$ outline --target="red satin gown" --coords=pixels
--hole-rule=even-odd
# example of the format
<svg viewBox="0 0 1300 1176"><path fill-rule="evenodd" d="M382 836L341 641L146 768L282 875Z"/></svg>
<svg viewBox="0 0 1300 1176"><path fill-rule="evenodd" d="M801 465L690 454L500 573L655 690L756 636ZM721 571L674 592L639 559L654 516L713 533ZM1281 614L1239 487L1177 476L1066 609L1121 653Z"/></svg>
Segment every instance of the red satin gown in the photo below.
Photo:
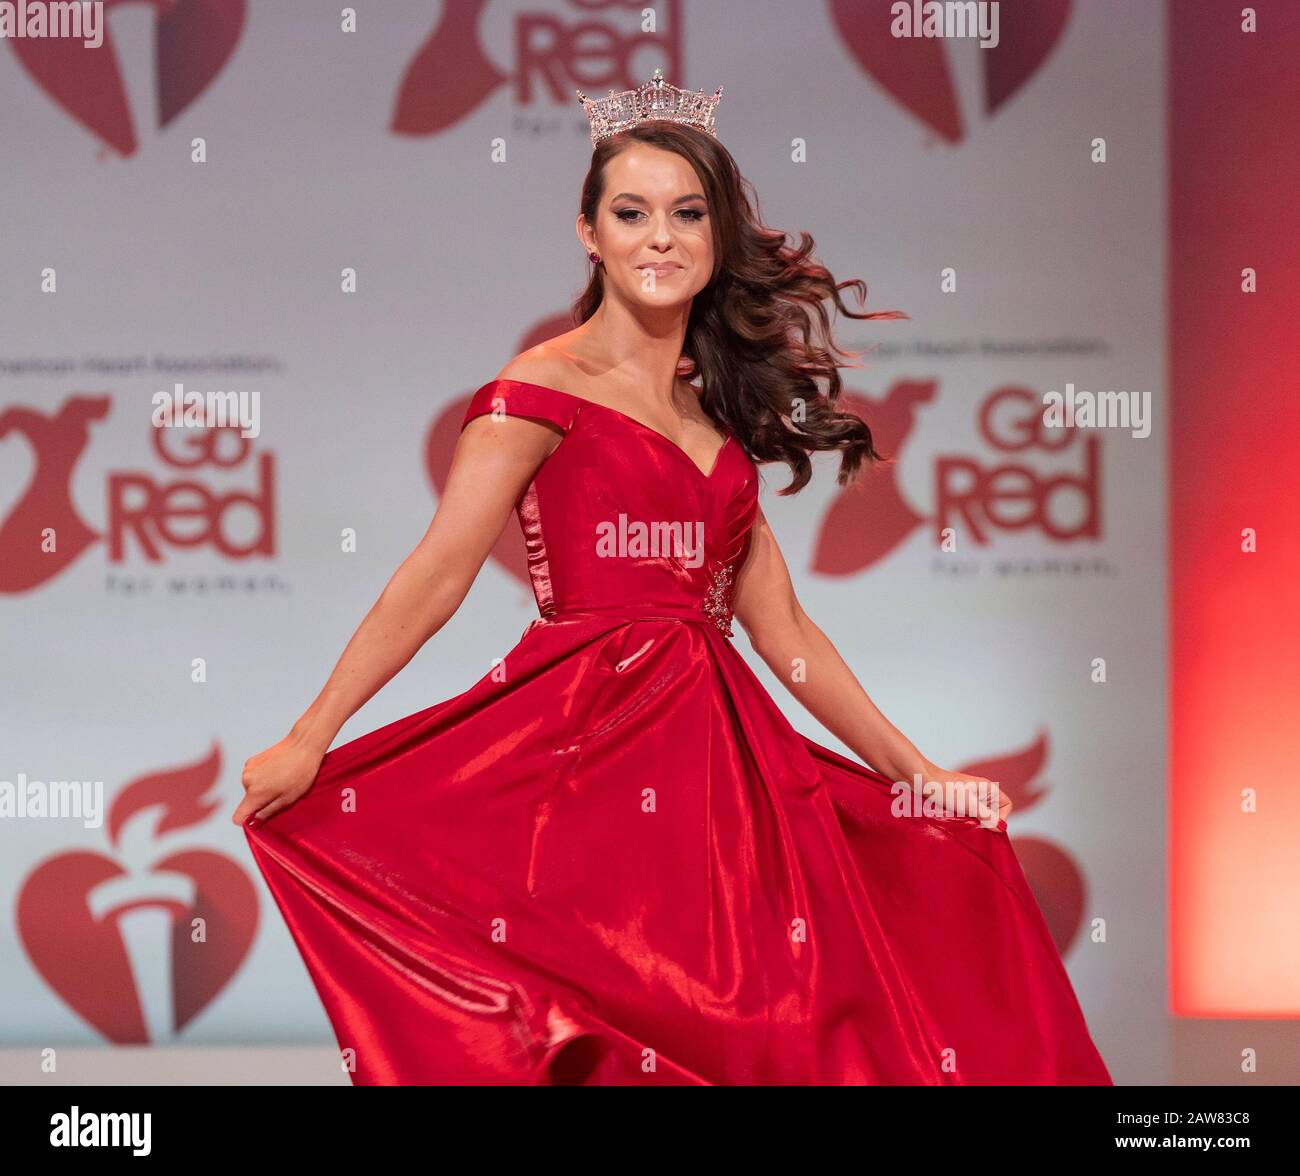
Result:
<svg viewBox="0 0 1300 1176"><path fill-rule="evenodd" d="M269 820L245 826L251 850L302 955L357 1084L1111 1084L1064 968L1005 831L968 819L891 815L891 780L797 733L732 644L729 600L757 512L757 468L731 436L707 475L670 439L619 411L532 383L496 379L476 392L464 420L494 411L551 423L565 434L517 504L539 614L498 666L465 692L330 750L310 793ZM658 541L635 546L635 522L702 524L703 546Z"/></svg>

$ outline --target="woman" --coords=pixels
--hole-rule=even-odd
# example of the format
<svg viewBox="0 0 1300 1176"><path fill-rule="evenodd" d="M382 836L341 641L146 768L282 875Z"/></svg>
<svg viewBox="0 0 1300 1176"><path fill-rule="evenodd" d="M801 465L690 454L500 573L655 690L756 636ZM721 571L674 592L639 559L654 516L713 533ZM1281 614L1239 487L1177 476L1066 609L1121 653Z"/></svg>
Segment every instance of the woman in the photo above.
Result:
<svg viewBox="0 0 1300 1176"><path fill-rule="evenodd" d="M712 106L657 82L588 108L595 147L576 230L594 265L571 331L517 357L471 399L440 505L427 532L356 632L322 692L282 742L248 760L236 814L323 1000L354 1083L642 1084L1110 1083L1066 974L1005 833L1009 804L984 779L938 769L878 711L822 631L800 609L778 545L757 504L757 462L789 463L794 493L811 477L810 451L838 450L841 482L876 455L866 424L834 407L840 384L822 300L846 309L830 274L759 221L746 182L712 132ZM471 690L326 752L341 726L455 613L513 509L519 512L539 615L514 648ZM875 770L821 747L792 728L730 641L732 618L796 699Z"/></svg>

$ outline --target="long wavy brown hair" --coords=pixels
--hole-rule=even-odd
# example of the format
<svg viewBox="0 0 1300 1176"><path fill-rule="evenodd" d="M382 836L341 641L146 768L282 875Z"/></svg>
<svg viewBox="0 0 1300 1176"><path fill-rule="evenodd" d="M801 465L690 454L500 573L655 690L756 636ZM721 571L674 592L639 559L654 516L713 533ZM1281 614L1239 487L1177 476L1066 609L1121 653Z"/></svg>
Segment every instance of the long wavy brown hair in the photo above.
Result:
<svg viewBox="0 0 1300 1176"><path fill-rule="evenodd" d="M785 462L792 468L792 482L778 494L797 494L812 478L811 452L837 450L842 454L837 481L844 485L855 479L863 462L886 460L875 448L869 426L857 415L835 407L842 387L838 369L859 355L835 345L825 299L851 319L908 319L901 311L855 312L844 303L840 291L855 288L864 307L868 288L860 278L839 282L813 257L814 239L804 230L797 246L787 244L787 234L762 224L756 192L725 147L706 132L659 120L643 123L597 144L582 189L581 210L589 225L595 224L608 162L635 141L679 154L693 166L703 185L713 232L715 264L712 280L694 297L685 334L682 376L700 384L702 408L739 441L756 462ZM589 320L604 299L604 269L598 264L572 308L575 326Z"/></svg>

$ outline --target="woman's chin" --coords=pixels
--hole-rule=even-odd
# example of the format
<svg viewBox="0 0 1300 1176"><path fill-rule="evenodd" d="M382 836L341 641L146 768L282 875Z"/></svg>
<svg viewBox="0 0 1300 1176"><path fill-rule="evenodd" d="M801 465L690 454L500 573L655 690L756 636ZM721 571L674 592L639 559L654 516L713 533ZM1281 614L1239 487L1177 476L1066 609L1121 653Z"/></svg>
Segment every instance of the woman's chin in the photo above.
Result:
<svg viewBox="0 0 1300 1176"><path fill-rule="evenodd" d="M632 303L649 309L661 310L681 305L689 304L692 294L665 287L651 292L644 291L639 289L632 295Z"/></svg>

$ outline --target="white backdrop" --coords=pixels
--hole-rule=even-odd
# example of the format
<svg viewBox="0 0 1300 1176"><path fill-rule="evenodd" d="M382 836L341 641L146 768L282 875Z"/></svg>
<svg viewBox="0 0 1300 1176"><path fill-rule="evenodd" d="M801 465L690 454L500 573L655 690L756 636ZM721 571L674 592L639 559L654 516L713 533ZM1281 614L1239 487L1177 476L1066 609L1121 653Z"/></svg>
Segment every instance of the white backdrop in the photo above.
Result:
<svg viewBox="0 0 1300 1176"><path fill-rule="evenodd" d="M0 598L6 671L0 683L0 780L99 780L116 825L17 816L0 819L0 1045L330 1043L333 1038L301 961L230 818L244 758L279 738L319 689L353 629L430 521L438 474L467 396L563 315L586 270L572 227L591 144L574 94L640 84L661 63L670 82L724 91L717 130L757 188L768 224L812 233L836 278L865 278L871 309L903 309L912 321L840 325L845 345L879 350L845 380L899 462L851 506L841 502L830 457L800 496L777 498L786 470L768 466L763 500L805 603L883 709L931 759L951 768L992 764L1021 800L1009 828L1054 927L1098 1045L1118 1082L1165 1080L1164 892L1164 30L1161 4L1095 0L1061 4L1065 28L1039 52L1015 40L1016 5L1002 4L1002 46L944 43L911 98L875 81L906 47L881 37L872 4L694 1L657 7L658 35L630 45L643 6L569 1L362 5L356 33L341 32L337 4L229 5L234 48L188 104L156 96L152 7L129 4L108 14L133 134L109 125L110 88L61 104L8 45L0 44L0 297ZM517 638L536 610L525 585L491 560L455 619L343 729L340 742L468 688ZM175 383L259 393L263 430L240 465L184 467L162 457L151 436L149 398ZM1066 385L1148 392L1156 410L1150 437L1101 429L1060 449L1016 448L1032 399ZM188 480L213 497L240 490L261 499L219 515L226 545L265 542L246 559L224 551L196 517L163 517L200 500ZM1090 490L1059 490L1027 507L1009 495L1034 481L1084 473L1089 444L1097 464ZM737 643L799 729L844 752L758 663L738 629ZM204 35L157 54L163 76L202 73ZM187 941L195 913L208 920L208 954L167 951L173 922ZM994 60L1014 77L1007 101L986 112L981 85ZM951 76L961 131L942 132L934 78ZM33 520L59 527L59 553L33 550ZM599 35L617 50L617 77L591 49ZM958 551L938 552L935 525L955 527ZM343 529L356 528L357 552L341 551ZM1093 534L1054 537L1088 518Z"/></svg>

